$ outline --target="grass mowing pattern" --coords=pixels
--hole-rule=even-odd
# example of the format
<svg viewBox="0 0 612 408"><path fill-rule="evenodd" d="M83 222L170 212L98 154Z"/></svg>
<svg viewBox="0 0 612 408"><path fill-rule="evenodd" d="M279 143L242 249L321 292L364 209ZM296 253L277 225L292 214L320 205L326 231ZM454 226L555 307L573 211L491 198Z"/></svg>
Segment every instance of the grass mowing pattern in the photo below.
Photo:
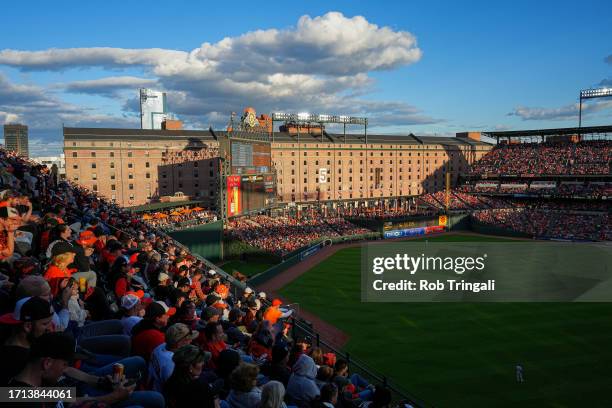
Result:
<svg viewBox="0 0 612 408"><path fill-rule="evenodd" d="M348 248L339 251L282 289L280 294L351 335L346 350L387 375L410 392L437 407L612 407L612 304L586 303L360 303L360 248ZM496 238L454 235L437 237L429 240L460 241L504 241ZM525 384L516 384L514 366L518 361L525 367Z"/></svg>

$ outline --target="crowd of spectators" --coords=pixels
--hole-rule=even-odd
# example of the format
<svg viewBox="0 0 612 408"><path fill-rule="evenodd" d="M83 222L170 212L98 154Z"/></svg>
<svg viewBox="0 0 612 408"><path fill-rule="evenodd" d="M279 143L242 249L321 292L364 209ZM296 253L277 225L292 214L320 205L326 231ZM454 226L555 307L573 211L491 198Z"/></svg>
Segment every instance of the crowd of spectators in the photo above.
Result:
<svg viewBox="0 0 612 408"><path fill-rule="evenodd" d="M581 197L598 199L604 197L612 197L612 183L602 182L563 182L558 185L555 181L542 184L541 182L519 183L484 183L466 184L458 187L456 191L467 193L513 194L521 194L560 197Z"/></svg>
<svg viewBox="0 0 612 408"><path fill-rule="evenodd" d="M230 220L227 226L227 230L230 235L255 247L261 248L271 253L281 256L312 243L323 239L357 235L372 232L353 224L341 217L307 213L299 216L279 216L273 217L265 215L258 215Z"/></svg>
<svg viewBox="0 0 612 408"><path fill-rule="evenodd" d="M471 173L476 174L544 175L587 175L610 174L612 159L612 140L585 140L577 143L565 142L499 144L472 166Z"/></svg>
<svg viewBox="0 0 612 408"><path fill-rule="evenodd" d="M37 165L0 150L0 341L0 381L2 386L38 387L42 385L75 386L78 399L71 407L245 407L278 408L289 406L301 407L386 407L392 400L388 389L371 385L359 375L349 375L347 362L312 345L308 339L291 338L290 311L278 299L268 304L263 293L257 295L250 289L237 293L231 283L202 260L194 257L164 234L144 223L139 216L122 210L75 185L59 181L43 166ZM27 406L44 407L52 404L38 403Z"/></svg>
<svg viewBox="0 0 612 408"><path fill-rule="evenodd" d="M488 208L488 206L476 196L466 193L458 189L454 189L449 192L449 209L458 211L461 210L468 210L482 208ZM432 206L441 209L445 209L446 197L445 191L437 191L439 192L425 194L419 197L423 201Z"/></svg>
<svg viewBox="0 0 612 408"><path fill-rule="evenodd" d="M558 211L521 207L523 208L514 208L479 210L472 213L473 218L479 222L525 234L534 238L551 238L577 240L612 240L612 221L608 212L588 213L582 213L567 211Z"/></svg>
<svg viewBox="0 0 612 408"><path fill-rule="evenodd" d="M217 221L218 217L214 211L208 210L198 207L192 208L176 208L150 213L146 213L142 215L144 222L150 227L168 232L180 230L186 228Z"/></svg>

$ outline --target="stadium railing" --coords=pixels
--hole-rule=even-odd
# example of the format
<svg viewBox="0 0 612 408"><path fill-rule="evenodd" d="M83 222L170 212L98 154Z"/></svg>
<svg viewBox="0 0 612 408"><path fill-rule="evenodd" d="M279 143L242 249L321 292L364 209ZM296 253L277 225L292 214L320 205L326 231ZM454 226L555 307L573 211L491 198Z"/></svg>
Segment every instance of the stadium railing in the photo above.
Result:
<svg viewBox="0 0 612 408"><path fill-rule="evenodd" d="M337 358L341 358L347 361L350 374L358 374L372 384L379 384L390 390L392 394L393 403L405 402L416 408L429 408L434 406L408 392L390 378L368 366L366 363L347 352L342 350L342 348L324 339L314 328L313 325L297 316L290 318L292 334L291 337L295 339L300 337L309 339L312 346L321 348L325 352L331 352L335 354Z"/></svg>

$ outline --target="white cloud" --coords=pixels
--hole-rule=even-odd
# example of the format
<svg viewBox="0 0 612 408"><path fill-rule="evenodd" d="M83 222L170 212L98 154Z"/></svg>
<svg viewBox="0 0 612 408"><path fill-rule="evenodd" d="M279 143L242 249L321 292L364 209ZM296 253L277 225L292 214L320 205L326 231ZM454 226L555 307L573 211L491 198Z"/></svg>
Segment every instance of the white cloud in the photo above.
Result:
<svg viewBox="0 0 612 408"><path fill-rule="evenodd" d="M12 113L8 112L0 111L0 124L17 123L20 121L20 116L17 114Z"/></svg>
<svg viewBox="0 0 612 408"><path fill-rule="evenodd" d="M158 81L154 79L143 78L131 76L115 76L91 80L75 81L63 84L58 84L54 87L59 88L71 93L95 94L112 97L118 96L121 90L133 90L137 88L154 86Z"/></svg>
<svg viewBox="0 0 612 408"><path fill-rule="evenodd" d="M568 105L557 108L529 107L521 106L516 107L512 112L508 113L508 116L517 116L524 120L561 120L578 119L579 111L579 103ZM596 102L586 104L583 102L582 112L583 116L601 111L607 109L612 108L612 101L600 101Z"/></svg>
<svg viewBox="0 0 612 408"><path fill-rule="evenodd" d="M0 71L0 118L6 122L18 120L28 125L30 129L55 129L59 132L63 123L73 126L80 126L127 125L133 126L139 121L129 117L118 117L101 114L94 109L64 102L41 87L28 85L18 85L11 83Z"/></svg>
<svg viewBox="0 0 612 408"><path fill-rule="evenodd" d="M4 109L9 96L1 94L3 86L0 82L0 109L20 115L34 126L49 128L49 123L78 126L82 123L105 125L117 124L137 126L138 102L136 88L144 86L166 91L170 110L192 127L225 126L232 111L238 111L247 106L254 106L260 114L275 111L304 111L368 116L372 126L400 126L438 123L442 120L430 117L416 107L401 101L374 101L363 98L375 87L370 72L394 69L418 62L423 54L413 34L373 24L361 16L348 17L335 11L318 17L302 16L294 27L253 31L234 37L228 37L214 43L205 42L189 52L169 49L78 48L32 51L0 49L0 64L26 71L63 71L100 67L111 70L115 75L103 78L55 84L48 89L24 86L20 90L23 100L12 109ZM125 116L114 119L95 110L65 103L49 92L54 88L65 92L101 95L117 99ZM134 68L142 70L143 76L117 76L117 71L127 70L133 75ZM126 90L132 90L134 97L125 101Z"/></svg>
<svg viewBox="0 0 612 408"><path fill-rule="evenodd" d="M125 49L106 47L90 48L51 49L42 51L24 51L8 49L0 51L0 64L16 67L24 71L31 70L47 71L72 69L78 67L91 67L95 66L110 67L115 67L139 65L155 65L161 60L177 58L184 58L186 52L160 49Z"/></svg>

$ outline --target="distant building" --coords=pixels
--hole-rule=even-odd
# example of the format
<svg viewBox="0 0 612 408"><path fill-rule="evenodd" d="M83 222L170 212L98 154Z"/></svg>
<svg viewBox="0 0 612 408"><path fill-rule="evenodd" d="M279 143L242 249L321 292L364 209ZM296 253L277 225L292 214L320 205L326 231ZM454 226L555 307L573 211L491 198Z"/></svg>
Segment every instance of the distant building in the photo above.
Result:
<svg viewBox="0 0 612 408"><path fill-rule="evenodd" d="M368 135L367 145L362 135L348 135L329 134L325 137L309 134L294 135L284 132L274 132L271 144L272 164L276 172L278 202L288 203L295 202L346 201L351 202L366 201L370 203L438 191L444 187L446 173L451 171L453 186L460 175L468 171L470 165L479 159L491 149L492 145L470 138L403 135ZM64 134L67 179L78 183L123 206L141 205L180 193L190 199L204 201L206 206L216 205L219 187L219 139L226 131L198 130L163 130L84 128L65 128Z"/></svg>
<svg viewBox="0 0 612 408"><path fill-rule="evenodd" d="M34 157L31 159L41 164L46 165L50 170L54 163L58 169L58 174L60 179L65 179L66 177L65 156L62 152L62 154L58 156L48 156Z"/></svg>
<svg viewBox="0 0 612 408"><path fill-rule="evenodd" d="M16 124L4 124L4 133L5 147L7 150L17 152L20 156L25 157L29 157L28 138L28 128L26 125Z"/></svg>
<svg viewBox="0 0 612 408"><path fill-rule="evenodd" d="M166 100L166 93L143 88L141 88L140 93L141 128L142 129L162 129L162 123L168 118L168 114Z"/></svg>

